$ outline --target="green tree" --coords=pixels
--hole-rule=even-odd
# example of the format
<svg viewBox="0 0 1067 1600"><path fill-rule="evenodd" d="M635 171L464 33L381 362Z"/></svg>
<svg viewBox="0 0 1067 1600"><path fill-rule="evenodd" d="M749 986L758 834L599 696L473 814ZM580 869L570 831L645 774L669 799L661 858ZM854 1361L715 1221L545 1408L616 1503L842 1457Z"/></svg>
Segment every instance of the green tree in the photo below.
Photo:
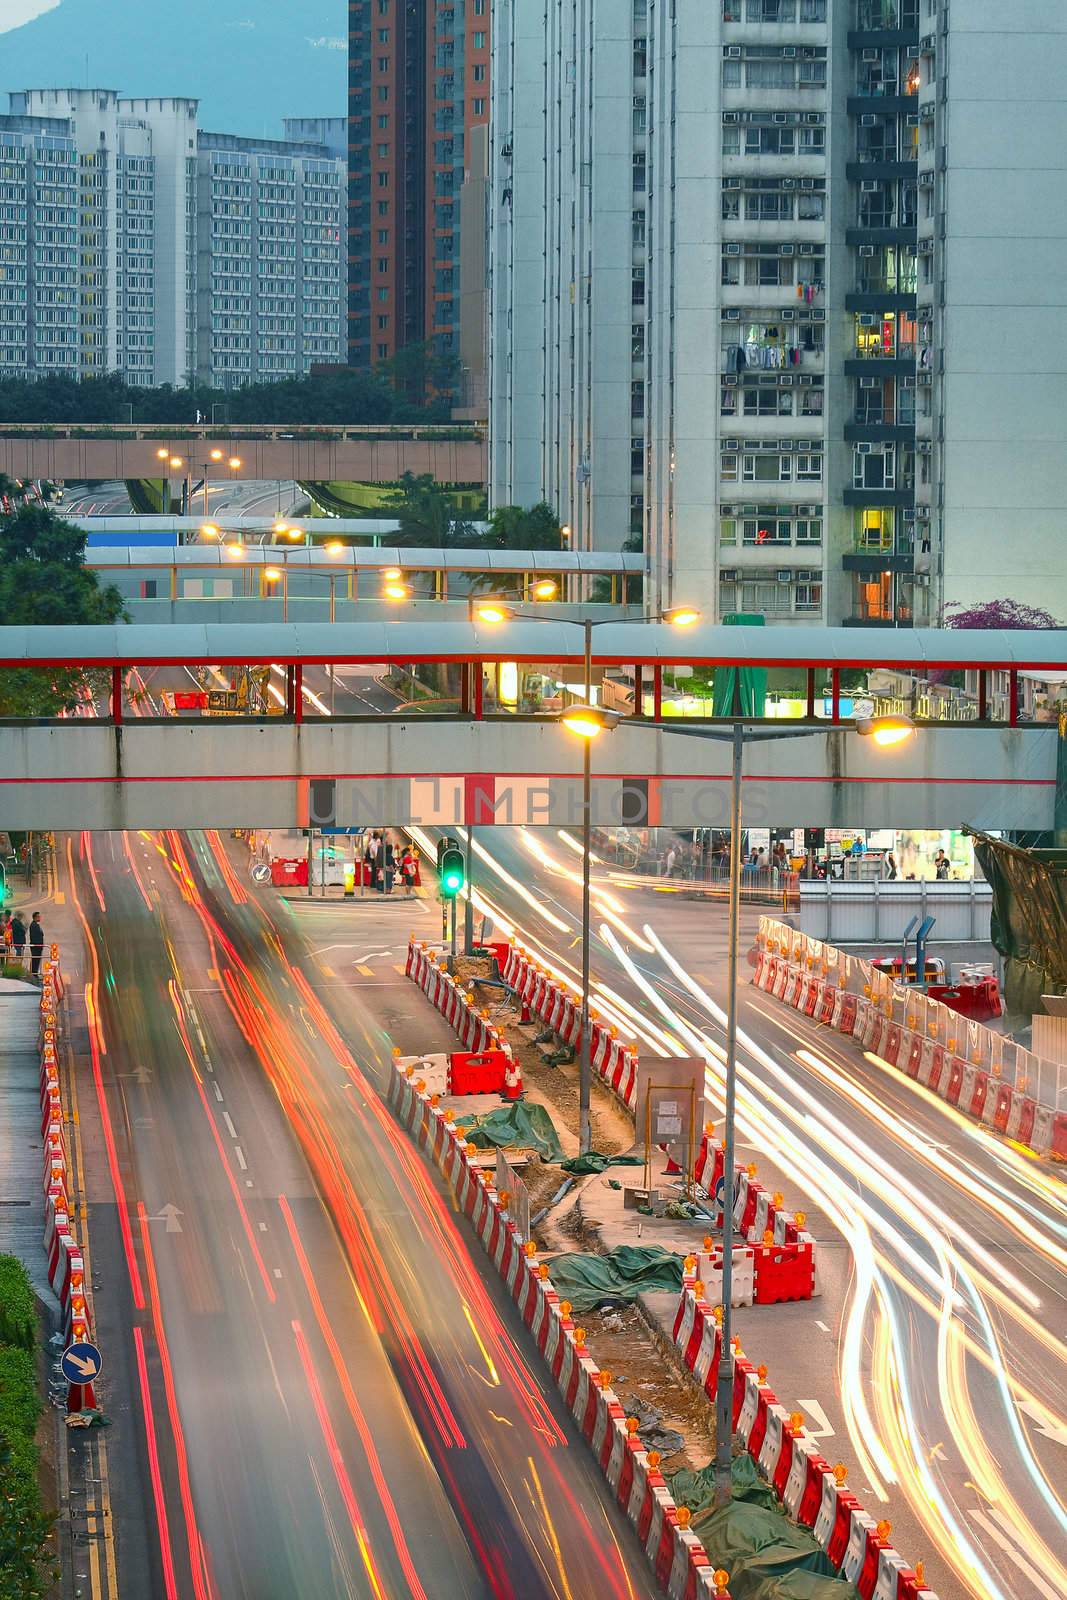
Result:
<svg viewBox="0 0 1067 1600"><path fill-rule="evenodd" d="M499 507L491 514L485 540L486 547L514 550L560 550L564 543L559 518L546 502L541 502L528 509L512 505Z"/></svg>
<svg viewBox="0 0 1067 1600"><path fill-rule="evenodd" d="M53 626L67 624L106 624L125 619L125 603L115 586L101 586L96 574L83 564L87 535L77 527L43 507L22 503L12 514L0 517L0 617L5 625ZM74 709L85 690L100 693L102 674L81 668L17 669L0 674L0 717L46 717Z"/></svg>
<svg viewBox="0 0 1067 1600"><path fill-rule="evenodd" d="M415 475L409 472L403 475L390 507L399 521L396 544L407 547L446 548L453 547L477 547L479 540L471 523L458 515L452 498L436 481L431 474Z"/></svg>

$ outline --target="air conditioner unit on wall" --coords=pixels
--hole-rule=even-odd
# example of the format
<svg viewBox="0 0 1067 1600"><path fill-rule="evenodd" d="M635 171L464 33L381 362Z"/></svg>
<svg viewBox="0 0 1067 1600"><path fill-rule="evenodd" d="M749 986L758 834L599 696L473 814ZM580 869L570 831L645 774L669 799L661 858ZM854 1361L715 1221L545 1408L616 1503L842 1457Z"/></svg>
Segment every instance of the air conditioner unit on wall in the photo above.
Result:
<svg viewBox="0 0 1067 1600"><path fill-rule="evenodd" d="M735 256L740 255L741 251L740 243L735 242L724 244L724 253L730 256Z"/></svg>
<svg viewBox="0 0 1067 1600"><path fill-rule="evenodd" d="M776 581L779 583L788 583L792 581L793 577L793 573L792 569L776 569Z"/></svg>
<svg viewBox="0 0 1067 1600"><path fill-rule="evenodd" d="M795 246L792 244L781 244L779 247L779 252L780 256L793 256L795 253Z"/></svg>
<svg viewBox="0 0 1067 1600"><path fill-rule="evenodd" d="M740 120L740 114L735 111L724 111L722 120L724 124L737 124Z"/></svg>
<svg viewBox="0 0 1067 1600"><path fill-rule="evenodd" d="M740 59L742 55L742 50L740 45L731 45L724 48L724 55L730 59Z"/></svg>
<svg viewBox="0 0 1067 1600"><path fill-rule="evenodd" d="M863 114L860 118L860 126L869 128L876 126L878 120L876 116L872 114Z"/></svg>
<svg viewBox="0 0 1067 1600"><path fill-rule="evenodd" d="M720 569L719 577L721 582L738 582L738 569L725 569Z"/></svg>
<svg viewBox="0 0 1067 1600"><path fill-rule="evenodd" d="M879 385L879 380L874 377L861 377L859 381L861 389L870 390L876 389Z"/></svg>
<svg viewBox="0 0 1067 1600"><path fill-rule="evenodd" d="M728 451L736 452L740 447L740 441L735 438L727 438L722 440L722 448Z"/></svg>
<svg viewBox="0 0 1067 1600"><path fill-rule="evenodd" d="M859 248L859 256L864 259L872 259L875 255L875 247L872 245L861 245Z"/></svg>
<svg viewBox="0 0 1067 1600"><path fill-rule="evenodd" d="M789 114L785 112L775 112L773 115L773 123L776 125L787 125L791 119Z"/></svg>

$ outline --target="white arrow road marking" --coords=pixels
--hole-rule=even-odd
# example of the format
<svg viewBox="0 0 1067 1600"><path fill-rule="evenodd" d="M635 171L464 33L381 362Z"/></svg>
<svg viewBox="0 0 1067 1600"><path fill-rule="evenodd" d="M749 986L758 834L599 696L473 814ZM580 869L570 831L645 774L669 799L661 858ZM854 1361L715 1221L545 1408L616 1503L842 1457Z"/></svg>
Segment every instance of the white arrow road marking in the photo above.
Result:
<svg viewBox="0 0 1067 1600"><path fill-rule="evenodd" d="M171 1202L161 1208L160 1214L148 1218L149 1221L164 1221L166 1233L182 1233L183 1230L179 1219L185 1214Z"/></svg>
<svg viewBox="0 0 1067 1600"><path fill-rule="evenodd" d="M1046 1582L1010 1539L1004 1536L990 1517L981 1509L975 1509L968 1512L971 1518L1000 1549L1004 1551L1027 1578L1033 1595L1041 1595L1046 1600L1061 1600L1061 1596Z"/></svg>
<svg viewBox="0 0 1067 1600"><path fill-rule="evenodd" d="M1067 1427L1057 1424L1053 1417L1036 1401L1027 1400L1017 1402L1020 1410L1033 1420L1039 1433L1050 1440L1063 1445L1067 1445Z"/></svg>
<svg viewBox="0 0 1067 1600"><path fill-rule="evenodd" d="M805 1432L810 1439L814 1440L834 1436L836 1432L819 1403L813 1400L798 1400L798 1406L805 1416Z"/></svg>

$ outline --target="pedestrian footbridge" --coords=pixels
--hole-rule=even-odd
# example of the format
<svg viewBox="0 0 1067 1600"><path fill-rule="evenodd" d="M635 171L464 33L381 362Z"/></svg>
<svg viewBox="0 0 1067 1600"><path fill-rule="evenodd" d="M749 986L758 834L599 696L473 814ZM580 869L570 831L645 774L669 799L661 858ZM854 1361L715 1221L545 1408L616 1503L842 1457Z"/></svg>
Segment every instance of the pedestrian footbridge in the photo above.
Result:
<svg viewBox="0 0 1067 1600"><path fill-rule="evenodd" d="M582 630L571 623L515 620L501 630L460 622L0 629L0 674L85 669L92 674L78 715L49 721L0 722L0 814L6 827L116 829L147 827L511 823L575 826L582 816L581 750L556 719L563 703L584 696ZM594 695L621 712L619 725L592 748L592 810L596 824L723 826L729 816L729 719L715 713L735 684L743 685L758 738L745 748L745 825L1049 830L1067 825L1067 749L1040 689L1067 681L1067 635L752 628L697 626L682 636L663 624L609 622L596 630L591 666ZM869 708L911 711L917 735L896 750L883 750L854 733L853 715Z"/></svg>

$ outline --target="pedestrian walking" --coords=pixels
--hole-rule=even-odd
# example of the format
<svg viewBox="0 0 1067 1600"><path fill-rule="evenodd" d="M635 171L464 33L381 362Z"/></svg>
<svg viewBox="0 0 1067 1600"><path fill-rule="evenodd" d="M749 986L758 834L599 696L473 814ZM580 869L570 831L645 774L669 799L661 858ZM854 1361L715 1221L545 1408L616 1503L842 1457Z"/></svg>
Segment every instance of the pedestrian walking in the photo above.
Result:
<svg viewBox="0 0 1067 1600"><path fill-rule="evenodd" d="M27 930L20 913L16 911L12 917L10 926L11 936L11 946L14 956L21 961L25 949L27 934Z"/></svg>
<svg viewBox="0 0 1067 1600"><path fill-rule="evenodd" d="M938 849L935 861L935 876L938 881L945 881L949 879L950 873L950 862L943 849Z"/></svg>
<svg viewBox="0 0 1067 1600"><path fill-rule="evenodd" d="M12 917L10 911L4 911L0 920L0 934L2 936L5 954L9 954L12 946L12 927L11 929Z"/></svg>
<svg viewBox="0 0 1067 1600"><path fill-rule="evenodd" d="M894 855L891 850L886 853L884 861L885 876L889 880L895 880L898 875L898 870Z"/></svg>
<svg viewBox="0 0 1067 1600"><path fill-rule="evenodd" d="M39 976L43 953L44 939L44 932L40 912L34 912L28 929L31 960L31 976Z"/></svg>
<svg viewBox="0 0 1067 1600"><path fill-rule="evenodd" d="M411 849L408 845L404 850L400 865L401 875L405 886L409 892L413 892L415 886L417 870L417 861Z"/></svg>

